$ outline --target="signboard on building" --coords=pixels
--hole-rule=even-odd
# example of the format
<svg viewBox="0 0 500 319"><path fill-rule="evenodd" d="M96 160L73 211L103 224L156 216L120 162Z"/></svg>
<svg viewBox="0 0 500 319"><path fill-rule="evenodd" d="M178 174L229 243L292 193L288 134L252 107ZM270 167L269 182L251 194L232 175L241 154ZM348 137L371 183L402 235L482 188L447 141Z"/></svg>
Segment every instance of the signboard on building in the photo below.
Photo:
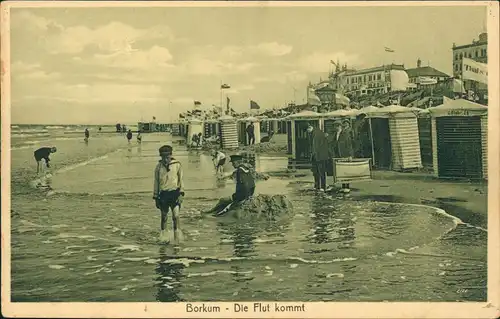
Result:
<svg viewBox="0 0 500 319"><path fill-rule="evenodd" d="M471 80L486 84L488 83L488 73L487 64L477 62L473 60L467 58L463 58L462 75L462 79L467 80Z"/></svg>

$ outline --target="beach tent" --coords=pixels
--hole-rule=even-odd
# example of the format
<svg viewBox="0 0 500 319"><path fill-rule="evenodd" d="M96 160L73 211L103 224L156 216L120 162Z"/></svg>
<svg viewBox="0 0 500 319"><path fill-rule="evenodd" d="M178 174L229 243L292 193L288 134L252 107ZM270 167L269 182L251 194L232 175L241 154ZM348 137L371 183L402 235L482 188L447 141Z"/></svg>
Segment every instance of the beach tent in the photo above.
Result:
<svg viewBox="0 0 500 319"><path fill-rule="evenodd" d="M289 160L289 168L310 168L311 145L310 136L307 131L308 124L311 124L313 127L320 128L320 121L321 114L311 111L304 111L293 114L286 117L287 122L288 152L291 156Z"/></svg>
<svg viewBox="0 0 500 319"><path fill-rule="evenodd" d="M212 118L208 118L204 123L204 136L205 138L209 138L215 136L220 135L220 121L219 123L218 119Z"/></svg>
<svg viewBox="0 0 500 319"><path fill-rule="evenodd" d="M260 125L261 123L258 117L255 117L251 116L246 118L240 119L239 123L240 129L241 130L239 134L240 143L244 145L249 145L249 142L248 135L246 132L247 127L252 123L254 124L255 145L256 144L260 143L260 136L261 132Z"/></svg>
<svg viewBox="0 0 500 319"><path fill-rule="evenodd" d="M442 105L428 109L431 119L433 154L433 163L434 175L441 178L450 178L487 179L487 107L477 103L463 99L453 100L445 97Z"/></svg>

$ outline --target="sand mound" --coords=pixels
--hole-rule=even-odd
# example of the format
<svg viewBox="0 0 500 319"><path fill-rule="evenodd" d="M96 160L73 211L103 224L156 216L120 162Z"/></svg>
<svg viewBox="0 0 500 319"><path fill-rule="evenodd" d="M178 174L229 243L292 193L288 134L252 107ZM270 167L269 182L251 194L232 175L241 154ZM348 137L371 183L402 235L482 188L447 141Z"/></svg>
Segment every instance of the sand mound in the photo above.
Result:
<svg viewBox="0 0 500 319"><path fill-rule="evenodd" d="M267 142L269 143L263 143L245 146L240 146L239 149L241 151L248 151L258 153L286 153L287 151L287 145L276 144L271 142Z"/></svg>
<svg viewBox="0 0 500 319"><path fill-rule="evenodd" d="M230 218L248 220L272 220L293 215L293 210L292 203L283 195L258 195L237 204L233 204L229 210L218 218ZM219 201L215 208L210 211L206 212L207 213L217 214L220 211L230 202L230 199L224 198Z"/></svg>

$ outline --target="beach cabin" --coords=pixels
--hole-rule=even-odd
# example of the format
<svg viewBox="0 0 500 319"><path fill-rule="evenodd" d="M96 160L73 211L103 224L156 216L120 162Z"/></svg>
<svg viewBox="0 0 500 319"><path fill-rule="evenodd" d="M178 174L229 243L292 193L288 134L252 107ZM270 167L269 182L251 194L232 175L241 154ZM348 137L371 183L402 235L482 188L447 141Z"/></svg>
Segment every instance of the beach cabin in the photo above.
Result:
<svg viewBox="0 0 500 319"><path fill-rule="evenodd" d="M379 168L389 168L393 170L404 170L422 168L418 131L417 117L412 109L396 105L390 105L378 109L367 115L372 126L372 132L374 148L374 165Z"/></svg>
<svg viewBox="0 0 500 319"><path fill-rule="evenodd" d="M221 147L224 149L235 149L239 147L238 140L238 130L237 126L238 126L237 120L233 117L229 115L225 115L221 117L220 116L219 120L221 127Z"/></svg>
<svg viewBox="0 0 500 319"><path fill-rule="evenodd" d="M464 99L453 100L445 98L443 104L436 107L432 107L428 109L430 113L431 117L433 168L435 177L445 178L487 179L487 107Z"/></svg>
<svg viewBox="0 0 500 319"><path fill-rule="evenodd" d="M238 134L238 142L243 145L249 145L248 135L246 132L248 126L252 123L254 124L255 145L256 144L260 143L261 131L260 121L258 118L250 116L250 117L245 118L238 121L238 129L239 127Z"/></svg>
<svg viewBox="0 0 500 319"><path fill-rule="evenodd" d="M180 136L180 123L173 123L169 126L171 127L171 132L172 136Z"/></svg>
<svg viewBox="0 0 500 319"><path fill-rule="evenodd" d="M270 121L268 117L266 116L257 116L258 121L259 119L260 127L260 133L262 133L266 134L269 132L270 128Z"/></svg>
<svg viewBox="0 0 500 319"><path fill-rule="evenodd" d="M187 140L186 142L188 146L191 146L192 140L193 135L203 134L203 121L197 118L190 118L188 121L189 125L188 126Z"/></svg>
<svg viewBox="0 0 500 319"><path fill-rule="evenodd" d="M363 114L367 116L362 122L358 123L356 128L358 141L357 142L356 157L363 158L371 158L373 167L375 160L374 139L372 135L372 123L370 118L368 115L378 110L378 108L374 106L367 106L358 110L357 111L358 115Z"/></svg>
<svg viewBox="0 0 500 319"><path fill-rule="evenodd" d="M209 138L213 136L218 136L220 133L220 122L216 119L207 119L204 123L204 138Z"/></svg>
<svg viewBox="0 0 500 319"><path fill-rule="evenodd" d="M288 168L293 169L310 168L311 144L310 135L307 131L308 124L310 123L313 127L320 128L320 118L322 114L310 111L302 111L302 112L290 115L286 118L287 120L288 154L290 155Z"/></svg>
<svg viewBox="0 0 500 319"><path fill-rule="evenodd" d="M267 121L269 121L269 129L267 133L268 133L273 130L274 134L278 134L278 124L279 120L275 118L271 118Z"/></svg>
<svg viewBox="0 0 500 319"><path fill-rule="evenodd" d="M276 133L279 134L287 134L287 121L283 119L278 119L277 122L277 129Z"/></svg>
<svg viewBox="0 0 500 319"><path fill-rule="evenodd" d="M421 156L421 160L423 167L432 168L433 165L432 142L431 117L428 109L421 109L417 116L419 136L420 148Z"/></svg>

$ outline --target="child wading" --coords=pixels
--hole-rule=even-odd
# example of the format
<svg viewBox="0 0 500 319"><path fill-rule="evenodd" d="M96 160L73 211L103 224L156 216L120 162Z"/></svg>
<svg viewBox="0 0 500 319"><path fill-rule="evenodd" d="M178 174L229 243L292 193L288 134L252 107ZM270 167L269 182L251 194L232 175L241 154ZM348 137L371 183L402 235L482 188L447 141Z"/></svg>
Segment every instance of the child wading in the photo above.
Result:
<svg viewBox="0 0 500 319"><path fill-rule="evenodd" d="M167 219L169 210L172 210L172 219L174 234L174 240L178 242L179 236L179 212L184 195L183 186L183 173L181 163L172 157L173 148L167 144L159 148L159 151L161 158L155 169L154 178L154 193L153 198L156 203L156 207L161 210L161 224L160 241L168 241L168 233L166 230Z"/></svg>
<svg viewBox="0 0 500 319"><path fill-rule="evenodd" d="M224 173L223 172L224 168L222 167L225 165L226 159L226 155L220 151L216 150L213 154L213 159L216 170L216 174Z"/></svg>
<svg viewBox="0 0 500 319"><path fill-rule="evenodd" d="M46 164L47 169L48 167L49 169L50 165L49 163L50 159L49 157L51 153L55 153L57 151L56 147L43 147L38 149L34 152L34 156L37 163L37 174L39 173L40 169L40 163L42 159L44 159Z"/></svg>

